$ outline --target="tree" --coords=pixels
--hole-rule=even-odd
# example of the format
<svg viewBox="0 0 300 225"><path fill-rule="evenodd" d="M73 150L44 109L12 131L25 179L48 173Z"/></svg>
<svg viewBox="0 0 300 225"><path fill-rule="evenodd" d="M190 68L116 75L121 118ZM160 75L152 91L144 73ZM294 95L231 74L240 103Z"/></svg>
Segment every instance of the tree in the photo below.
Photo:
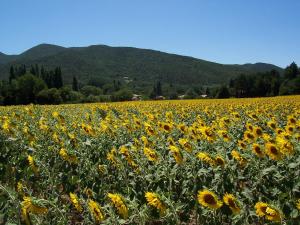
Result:
<svg viewBox="0 0 300 225"><path fill-rule="evenodd" d="M17 103L22 104L24 104L35 103L36 97L37 94L42 90L46 88L46 86L45 82L41 79L31 74L25 74L25 75L18 78L17 81Z"/></svg>
<svg viewBox="0 0 300 225"><path fill-rule="evenodd" d="M279 94L281 95L285 95L300 94L300 77L297 77L297 78L290 80L285 80L280 87Z"/></svg>
<svg viewBox="0 0 300 225"><path fill-rule="evenodd" d="M102 89L98 88L98 87L86 85L87 86L82 87L80 91L80 92L86 96L92 95L96 96L99 95L103 93Z"/></svg>
<svg viewBox="0 0 300 225"><path fill-rule="evenodd" d="M44 89L39 92L36 97L37 103L42 104L58 104L62 103L63 100L60 94L60 92L59 90L55 88L50 88L52 89Z"/></svg>
<svg viewBox="0 0 300 225"><path fill-rule="evenodd" d="M40 72L38 64L35 64L35 68L36 76L40 77Z"/></svg>
<svg viewBox="0 0 300 225"><path fill-rule="evenodd" d="M12 81L12 80L16 79L14 67L12 66L10 67L9 80L10 85Z"/></svg>
<svg viewBox="0 0 300 225"><path fill-rule="evenodd" d="M107 80L101 77L91 77L88 82L87 85L89 85L98 87L102 88L105 83L107 83Z"/></svg>
<svg viewBox="0 0 300 225"><path fill-rule="evenodd" d="M197 94L193 88L191 88L186 91L185 96L184 98L187 99L195 99L197 96Z"/></svg>
<svg viewBox="0 0 300 225"><path fill-rule="evenodd" d="M228 88L226 86L222 86L219 90L216 97L222 99L231 97L230 96L230 94Z"/></svg>
<svg viewBox="0 0 300 225"><path fill-rule="evenodd" d="M294 79L298 74L299 73L297 64L294 62L292 63L288 66L286 68L284 72L284 77L287 79Z"/></svg>
<svg viewBox="0 0 300 225"><path fill-rule="evenodd" d="M73 77L72 86L72 90L75 91L79 91L77 78L74 76Z"/></svg>
<svg viewBox="0 0 300 225"><path fill-rule="evenodd" d="M127 101L132 99L133 95L133 94L129 89L123 88L125 89L122 89L118 91L112 95L112 101Z"/></svg>
<svg viewBox="0 0 300 225"><path fill-rule="evenodd" d="M150 99L155 99L157 95L157 87L158 86L154 85L152 90L149 96Z"/></svg>
<svg viewBox="0 0 300 225"><path fill-rule="evenodd" d="M161 96L163 94L162 90L162 86L160 81L157 82L156 92L156 96Z"/></svg>
<svg viewBox="0 0 300 225"><path fill-rule="evenodd" d="M63 86L63 82L62 77L61 69L60 67L56 67L54 71L54 73L52 77L53 85L54 87L58 89L62 87Z"/></svg>

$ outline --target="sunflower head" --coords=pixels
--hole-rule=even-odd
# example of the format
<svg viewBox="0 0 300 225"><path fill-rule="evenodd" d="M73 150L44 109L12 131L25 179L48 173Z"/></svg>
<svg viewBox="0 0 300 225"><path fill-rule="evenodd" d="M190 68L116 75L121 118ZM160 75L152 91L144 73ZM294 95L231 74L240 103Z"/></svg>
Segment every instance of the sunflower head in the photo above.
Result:
<svg viewBox="0 0 300 225"><path fill-rule="evenodd" d="M288 124L296 124L297 122L296 118L292 115L291 115L289 116L288 117Z"/></svg>
<svg viewBox="0 0 300 225"><path fill-rule="evenodd" d="M253 132L253 133L255 137L259 137L263 135L263 132L261 128L259 127L254 127Z"/></svg>
<svg viewBox="0 0 300 225"><path fill-rule="evenodd" d="M240 140L238 140L238 144L240 148L245 149L246 149L247 145L244 141Z"/></svg>
<svg viewBox="0 0 300 225"><path fill-rule="evenodd" d="M215 164L215 160L213 158L212 159L210 155L204 152L199 152L197 155L198 158L202 161L212 166L216 165Z"/></svg>
<svg viewBox="0 0 300 225"><path fill-rule="evenodd" d="M275 144L268 142L270 143L266 143L266 150L265 150L267 155L272 159L275 160L280 160L282 158L282 154Z"/></svg>
<svg viewBox="0 0 300 225"><path fill-rule="evenodd" d="M246 131L244 134L244 139L249 142L253 141L255 138L255 137L252 132Z"/></svg>
<svg viewBox="0 0 300 225"><path fill-rule="evenodd" d="M225 161L222 157L218 155L219 156L216 156L214 160L216 165L219 166L224 167L225 165Z"/></svg>
<svg viewBox="0 0 300 225"><path fill-rule="evenodd" d="M282 217L283 217L280 212L276 209L272 207L268 204L263 202L258 202L255 204L256 214L260 217L265 217L267 220L277 222L281 221Z"/></svg>
<svg viewBox="0 0 300 225"><path fill-rule="evenodd" d="M256 155L261 158L264 157L264 152L260 145L256 144L253 144L252 148L252 152Z"/></svg>
<svg viewBox="0 0 300 225"><path fill-rule="evenodd" d="M208 190L198 191L198 202L202 205L208 208L213 209L215 210L219 208L223 205L222 201L220 201L214 193Z"/></svg>
<svg viewBox="0 0 300 225"><path fill-rule="evenodd" d="M274 120L270 120L267 124L269 128L273 129L274 130L275 130L277 126L276 127L276 122Z"/></svg>
<svg viewBox="0 0 300 225"><path fill-rule="evenodd" d="M240 211L240 209L237 203L237 201L235 197L234 196L234 195L226 193L223 197L223 200L226 205L229 206L229 207L234 214L238 214Z"/></svg>
<svg viewBox="0 0 300 225"><path fill-rule="evenodd" d="M279 211L271 207L267 207L266 212L266 219L271 221L280 222L282 218L282 216Z"/></svg>
<svg viewBox="0 0 300 225"><path fill-rule="evenodd" d="M260 217L262 217L266 215L266 210L268 206L268 204L263 202L258 202L255 204L256 214Z"/></svg>

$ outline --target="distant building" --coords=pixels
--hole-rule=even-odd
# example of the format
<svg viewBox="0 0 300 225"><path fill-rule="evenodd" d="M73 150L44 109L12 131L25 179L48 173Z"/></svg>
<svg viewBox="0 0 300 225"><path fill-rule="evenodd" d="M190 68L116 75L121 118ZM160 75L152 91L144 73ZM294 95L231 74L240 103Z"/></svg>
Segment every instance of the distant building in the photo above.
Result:
<svg viewBox="0 0 300 225"><path fill-rule="evenodd" d="M165 100L165 97L163 96L156 96L155 100Z"/></svg>
<svg viewBox="0 0 300 225"><path fill-rule="evenodd" d="M202 98L207 98L208 95L204 94L200 95Z"/></svg>
<svg viewBox="0 0 300 225"><path fill-rule="evenodd" d="M141 101L142 99L142 95L133 94L133 96L131 100L134 101Z"/></svg>
<svg viewBox="0 0 300 225"><path fill-rule="evenodd" d="M178 99L182 99L181 100L185 98L187 96L185 95L182 95L178 96Z"/></svg>

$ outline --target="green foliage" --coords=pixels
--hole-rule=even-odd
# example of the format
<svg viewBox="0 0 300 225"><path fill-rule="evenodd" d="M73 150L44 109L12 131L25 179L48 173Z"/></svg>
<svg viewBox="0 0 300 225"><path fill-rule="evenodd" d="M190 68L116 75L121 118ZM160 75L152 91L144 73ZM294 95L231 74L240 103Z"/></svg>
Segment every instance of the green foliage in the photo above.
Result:
<svg viewBox="0 0 300 225"><path fill-rule="evenodd" d="M86 85L87 86L82 87L80 90L81 93L86 96L92 95L96 96L102 94L103 94L103 93L102 89L98 88L98 87Z"/></svg>
<svg viewBox="0 0 300 225"><path fill-rule="evenodd" d="M52 89L45 89L39 92L36 98L38 104L59 104L63 102L63 100L61 96L61 94L59 90L55 88L50 88Z"/></svg>
<svg viewBox="0 0 300 225"><path fill-rule="evenodd" d="M188 99L194 99L198 96L194 89L192 88L190 88L190 90L189 88L185 94L185 97L183 98Z"/></svg>
<svg viewBox="0 0 300 225"><path fill-rule="evenodd" d="M300 74L297 64L294 62L292 63L288 66L286 68L284 72L284 77L287 79L292 79L296 78L297 75Z"/></svg>
<svg viewBox="0 0 300 225"><path fill-rule="evenodd" d="M112 101L127 101L132 99L133 95L132 91L129 90L129 89L123 88L125 89L122 89L113 94L111 98L112 98Z"/></svg>
<svg viewBox="0 0 300 225"><path fill-rule="evenodd" d="M274 96L278 95L280 84L281 86L282 80L282 79L278 71L274 70L271 70L271 71L263 73L252 74L247 76L244 74L239 75L236 79L231 79L229 83L229 87L231 88L232 96L237 97L257 97L270 96Z"/></svg>
<svg viewBox="0 0 300 225"><path fill-rule="evenodd" d="M17 102L19 104L25 104L34 103L37 95L40 91L46 88L46 86L45 82L41 79L31 74L27 74L23 76L18 78L17 81L17 94L16 92Z"/></svg>
<svg viewBox="0 0 300 225"><path fill-rule="evenodd" d="M74 75L72 83L72 87L73 91L79 91L78 82L76 77Z"/></svg>
<svg viewBox="0 0 300 225"><path fill-rule="evenodd" d="M298 77L291 80L288 80L284 81L280 87L279 95L285 95L300 94L300 77Z"/></svg>
<svg viewBox="0 0 300 225"><path fill-rule="evenodd" d="M229 98L230 96L230 94L228 88L226 86L222 86L218 92L216 97L220 99L222 99Z"/></svg>

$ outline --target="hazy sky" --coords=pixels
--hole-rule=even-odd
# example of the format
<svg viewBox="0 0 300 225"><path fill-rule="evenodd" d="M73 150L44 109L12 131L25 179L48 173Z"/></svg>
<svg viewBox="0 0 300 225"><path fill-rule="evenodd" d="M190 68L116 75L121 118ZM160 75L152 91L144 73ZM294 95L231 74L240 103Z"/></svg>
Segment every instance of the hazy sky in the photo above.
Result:
<svg viewBox="0 0 300 225"><path fill-rule="evenodd" d="M271 63L281 66L285 66L293 61L300 64L300 0L294 0L146 0L0 0L0 51L7 54L18 54L29 48L41 43L50 43L68 47L73 46L86 46L96 44L104 44L114 46L127 46L152 49L191 56L203 59L227 64L264 62Z"/></svg>

